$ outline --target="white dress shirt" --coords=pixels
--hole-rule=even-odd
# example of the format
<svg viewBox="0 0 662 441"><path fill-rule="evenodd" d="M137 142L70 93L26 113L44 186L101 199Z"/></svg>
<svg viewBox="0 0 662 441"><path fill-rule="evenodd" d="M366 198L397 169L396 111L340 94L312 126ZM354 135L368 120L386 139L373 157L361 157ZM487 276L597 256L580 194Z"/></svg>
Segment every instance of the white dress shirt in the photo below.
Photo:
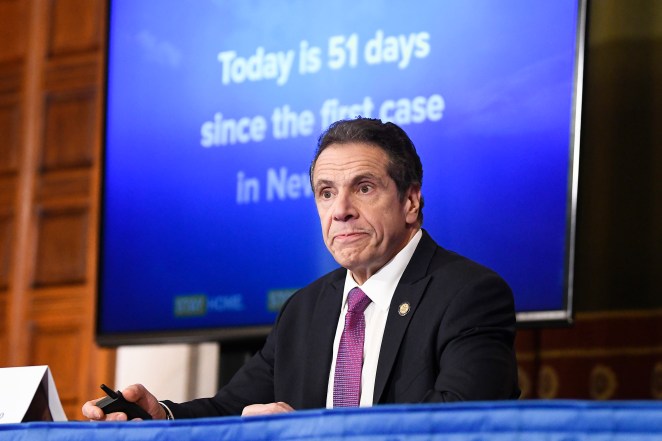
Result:
<svg viewBox="0 0 662 441"><path fill-rule="evenodd" d="M347 299L349 291L358 286L372 301L364 313L366 324L364 346L364 359L362 371L360 406L364 407L372 406L376 373L382 340L389 308L395 289L417 246L422 236L420 229L405 247L389 262L360 286L355 282L350 272L347 272L344 288L341 313L338 322L333 347L333 356L328 383L326 407L333 408L333 396L336 360L339 344L344 327L345 317L347 310Z"/></svg>

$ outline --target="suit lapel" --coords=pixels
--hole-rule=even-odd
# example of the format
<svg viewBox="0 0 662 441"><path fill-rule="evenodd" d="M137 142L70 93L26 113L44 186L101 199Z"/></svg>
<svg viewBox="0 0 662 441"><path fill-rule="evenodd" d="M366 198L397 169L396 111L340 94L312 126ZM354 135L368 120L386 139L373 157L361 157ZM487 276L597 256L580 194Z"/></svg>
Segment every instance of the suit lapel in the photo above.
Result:
<svg viewBox="0 0 662 441"><path fill-rule="evenodd" d="M391 372L404 336L411 319L414 315L427 286L429 281L429 276L426 276L428 266L437 247L436 243L431 239L427 232L423 231L423 236L396 289L390 305L381 347L375 381L375 386L373 398L373 403L379 403ZM408 303L409 310L405 315L400 315L400 306Z"/></svg>
<svg viewBox="0 0 662 441"><path fill-rule="evenodd" d="M321 408L326 407L326 402L328 382L333 353L333 344L341 308L342 296L344 284L344 271L343 277L333 280L324 286L316 304L313 313L308 341L308 355L305 362L304 401L306 407Z"/></svg>

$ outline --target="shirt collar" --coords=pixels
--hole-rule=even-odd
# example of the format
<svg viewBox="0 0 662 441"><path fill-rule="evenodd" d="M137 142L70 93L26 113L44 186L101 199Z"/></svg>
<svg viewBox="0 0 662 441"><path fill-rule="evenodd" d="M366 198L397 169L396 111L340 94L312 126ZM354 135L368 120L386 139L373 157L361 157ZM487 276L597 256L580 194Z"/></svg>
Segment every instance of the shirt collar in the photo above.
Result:
<svg viewBox="0 0 662 441"><path fill-rule="evenodd" d="M343 308L345 307L348 294L350 290L358 286L372 301L380 310L387 311L390 305L392 297L399 281L413 255L422 235L420 228L404 248L376 273L371 276L363 285L359 286L354 280L350 271L346 271L346 276L343 294Z"/></svg>

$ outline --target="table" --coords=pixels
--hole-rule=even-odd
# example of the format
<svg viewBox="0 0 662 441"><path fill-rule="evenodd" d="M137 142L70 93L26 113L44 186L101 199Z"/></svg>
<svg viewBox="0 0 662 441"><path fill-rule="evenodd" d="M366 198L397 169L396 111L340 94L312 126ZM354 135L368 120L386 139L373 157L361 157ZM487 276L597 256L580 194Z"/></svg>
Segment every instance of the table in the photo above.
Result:
<svg viewBox="0 0 662 441"><path fill-rule="evenodd" d="M598 402L566 400L551 401L515 401L420 405L395 405L356 409L312 410L271 416L210 418L192 420L94 423L86 422L46 422L0 425L0 440L32 440L39 439L75 441L79 440L148 441L231 440L235 441L250 440L300 441L307 440L361 440L382 441L409 440L478 441L482 440L499 441L511 440L532 441L625 441L662 440L662 402L650 401Z"/></svg>

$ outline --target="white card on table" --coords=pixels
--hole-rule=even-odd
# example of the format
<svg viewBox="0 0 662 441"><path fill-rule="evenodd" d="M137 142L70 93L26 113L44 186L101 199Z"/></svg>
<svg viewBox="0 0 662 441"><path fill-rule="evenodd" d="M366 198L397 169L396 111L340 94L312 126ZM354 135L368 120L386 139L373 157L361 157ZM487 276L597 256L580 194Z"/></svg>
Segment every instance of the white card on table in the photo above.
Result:
<svg viewBox="0 0 662 441"><path fill-rule="evenodd" d="M34 421L66 421L67 419L61 404L53 378L48 366L29 366L27 367L20 367L0 368L0 424L15 423Z"/></svg>

